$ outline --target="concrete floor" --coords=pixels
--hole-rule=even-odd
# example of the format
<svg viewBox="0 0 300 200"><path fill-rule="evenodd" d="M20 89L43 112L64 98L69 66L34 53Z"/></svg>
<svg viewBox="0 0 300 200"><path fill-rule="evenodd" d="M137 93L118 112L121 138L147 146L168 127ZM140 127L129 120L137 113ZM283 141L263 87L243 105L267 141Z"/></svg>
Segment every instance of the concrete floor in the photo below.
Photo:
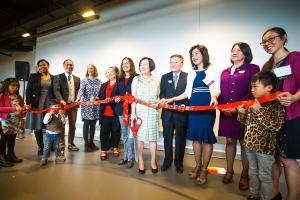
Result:
<svg viewBox="0 0 300 200"><path fill-rule="evenodd" d="M41 167L39 165L40 158L36 154L36 144L33 136L27 134L25 139L16 141L16 154L25 161L11 168L0 168L0 200L7 200L15 199L20 200L26 199L30 200L51 199L59 200L78 199L91 200L96 199L119 200L133 200L137 199L142 200L155 199L164 200L185 200L203 199L210 200L216 199L229 200L237 200L246 199L247 192L239 191L238 186L239 177L241 170L241 162L236 160L234 168L235 172L234 180L231 184L227 185L222 184L222 175L209 175L208 182L205 186L197 186L194 181L188 177L188 172L193 168L194 164L193 155L186 154L184 164L185 168L184 174L177 174L174 165L170 170L156 174L151 174L149 159L149 150L145 150L146 174L142 175L138 174L137 165L132 169L128 169L118 165L119 158L110 157L106 162L99 159L99 152L84 153L82 139L78 137L75 142L80 148L80 152L66 152L67 161L63 164L55 164L53 153L50 162L47 166ZM212 158L211 166L226 167L225 159ZM160 166L163 161L163 151L158 151L158 162Z"/></svg>

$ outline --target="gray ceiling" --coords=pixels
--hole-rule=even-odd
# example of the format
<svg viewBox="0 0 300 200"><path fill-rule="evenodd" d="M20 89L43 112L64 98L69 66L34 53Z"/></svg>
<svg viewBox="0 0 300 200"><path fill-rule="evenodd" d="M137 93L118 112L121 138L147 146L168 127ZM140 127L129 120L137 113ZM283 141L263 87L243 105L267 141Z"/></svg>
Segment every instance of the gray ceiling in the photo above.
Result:
<svg viewBox="0 0 300 200"><path fill-rule="evenodd" d="M9 56L12 51L32 51L35 45L37 37L43 35L72 26L77 25L86 21L86 19L82 18L80 14L84 8L93 8L97 10L101 10L125 3L133 0L1 0L0 5L0 54ZM31 36L28 38L22 38L21 35L25 32L30 32Z"/></svg>

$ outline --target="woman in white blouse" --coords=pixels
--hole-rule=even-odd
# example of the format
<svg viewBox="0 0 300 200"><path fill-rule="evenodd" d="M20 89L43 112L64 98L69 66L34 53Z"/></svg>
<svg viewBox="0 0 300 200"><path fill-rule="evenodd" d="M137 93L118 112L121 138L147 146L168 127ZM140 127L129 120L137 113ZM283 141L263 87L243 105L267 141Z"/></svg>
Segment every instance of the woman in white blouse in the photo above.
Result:
<svg viewBox="0 0 300 200"><path fill-rule="evenodd" d="M200 106L217 105L217 97L219 96L220 92L219 76L209 62L209 56L207 48L203 45L195 45L189 50L190 58L193 70L188 73L187 86L184 93L176 97L161 100L161 102L169 103L187 98L187 96L190 100L190 106ZM207 182L208 167L213 151L213 144L217 141L213 129L215 118L215 110L211 110L209 111L194 111L189 113L189 119L187 139L193 141L193 149L196 163L196 167L188 174L193 178L196 178L196 183L201 185Z"/></svg>

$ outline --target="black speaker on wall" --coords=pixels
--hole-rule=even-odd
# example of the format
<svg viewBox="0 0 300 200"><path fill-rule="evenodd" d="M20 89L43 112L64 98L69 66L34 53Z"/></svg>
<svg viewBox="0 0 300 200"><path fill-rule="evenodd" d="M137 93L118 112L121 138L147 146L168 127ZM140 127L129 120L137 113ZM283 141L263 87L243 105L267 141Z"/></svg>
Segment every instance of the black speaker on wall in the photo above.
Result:
<svg viewBox="0 0 300 200"><path fill-rule="evenodd" d="M23 81L28 81L28 79L30 72L30 66L29 62L23 61L15 61L15 76L18 80Z"/></svg>

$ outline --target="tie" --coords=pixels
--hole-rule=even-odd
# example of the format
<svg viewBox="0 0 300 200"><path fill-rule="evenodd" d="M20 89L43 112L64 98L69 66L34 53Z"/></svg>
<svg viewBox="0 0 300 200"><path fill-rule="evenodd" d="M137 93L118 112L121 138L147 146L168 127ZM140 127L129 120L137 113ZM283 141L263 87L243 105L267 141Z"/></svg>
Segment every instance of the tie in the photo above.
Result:
<svg viewBox="0 0 300 200"><path fill-rule="evenodd" d="M176 89L178 79L178 75L174 75L173 78L174 85L174 89Z"/></svg>
<svg viewBox="0 0 300 200"><path fill-rule="evenodd" d="M68 75L68 81L71 81L71 75Z"/></svg>

